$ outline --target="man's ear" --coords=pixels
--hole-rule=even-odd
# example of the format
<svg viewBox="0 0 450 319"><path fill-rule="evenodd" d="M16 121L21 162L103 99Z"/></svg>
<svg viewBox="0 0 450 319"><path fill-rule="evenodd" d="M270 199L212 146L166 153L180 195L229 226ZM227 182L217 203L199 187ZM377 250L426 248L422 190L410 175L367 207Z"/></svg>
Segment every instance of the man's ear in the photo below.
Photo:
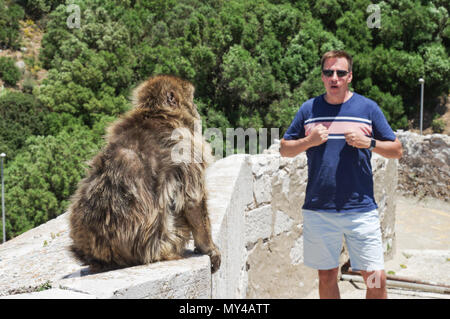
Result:
<svg viewBox="0 0 450 319"><path fill-rule="evenodd" d="M167 92L167 94L166 98L167 104L168 104L173 107L177 106L178 103L177 102L174 92L170 91L171 92Z"/></svg>

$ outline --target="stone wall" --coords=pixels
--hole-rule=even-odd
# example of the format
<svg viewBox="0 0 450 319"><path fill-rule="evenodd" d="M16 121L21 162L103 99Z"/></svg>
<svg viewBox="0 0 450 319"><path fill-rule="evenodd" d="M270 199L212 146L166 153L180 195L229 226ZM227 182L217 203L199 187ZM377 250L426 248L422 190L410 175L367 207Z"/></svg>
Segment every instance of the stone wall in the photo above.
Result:
<svg viewBox="0 0 450 319"><path fill-rule="evenodd" d="M406 195L422 197L429 196L448 201L450 197L450 136L441 134L421 135L415 133L399 131L397 135L403 146L404 151L402 157L399 161L399 177L398 190Z"/></svg>
<svg viewBox="0 0 450 319"><path fill-rule="evenodd" d="M264 155L234 155L215 162L207 173L206 181L209 194L208 205L211 220L213 237L222 254L222 264L219 271L211 276L209 257L192 254L192 241L184 259L157 263L90 275L88 267L82 267L72 258L67 249L70 244L68 233L67 213L19 236L0 246L0 296L7 298L301 298L316 288L315 271L303 265L302 218L300 208L303 203L307 177L306 158L303 153L294 158L282 158L274 146ZM385 159L375 155L372 160L375 182L375 195L379 206L386 257L391 255L395 246L395 190L397 182L397 161ZM344 249L341 258L342 264L348 258ZM43 287L51 289L40 292L35 291Z"/></svg>

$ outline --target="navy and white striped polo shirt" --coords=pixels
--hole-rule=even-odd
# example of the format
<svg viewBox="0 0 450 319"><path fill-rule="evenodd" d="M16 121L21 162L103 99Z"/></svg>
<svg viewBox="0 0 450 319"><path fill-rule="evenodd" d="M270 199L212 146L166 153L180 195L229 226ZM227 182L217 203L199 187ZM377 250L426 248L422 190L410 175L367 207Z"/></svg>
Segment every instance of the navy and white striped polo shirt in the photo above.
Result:
<svg viewBox="0 0 450 319"><path fill-rule="evenodd" d="M359 94L353 92L352 97L344 103L335 105L326 102L324 94L304 102L284 136L284 140L293 140L306 137L316 125L322 124L328 128L329 134L327 142L315 147L311 147L306 151L308 162L308 181L303 209L327 212L366 212L377 208L373 193L373 183L371 161L371 152L367 149L359 149L350 146L346 143L344 133L350 129L360 130L366 135L379 140L387 140L394 141L396 137L377 103Z"/></svg>

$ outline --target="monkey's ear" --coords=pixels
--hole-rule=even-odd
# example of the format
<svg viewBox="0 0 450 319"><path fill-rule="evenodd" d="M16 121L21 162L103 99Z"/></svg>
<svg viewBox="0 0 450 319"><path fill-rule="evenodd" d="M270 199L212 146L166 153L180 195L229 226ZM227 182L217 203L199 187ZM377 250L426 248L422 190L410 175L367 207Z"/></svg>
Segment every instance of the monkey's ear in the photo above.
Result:
<svg viewBox="0 0 450 319"><path fill-rule="evenodd" d="M177 102L174 92L170 91L171 92L167 92L167 102L170 106L174 107L177 106Z"/></svg>

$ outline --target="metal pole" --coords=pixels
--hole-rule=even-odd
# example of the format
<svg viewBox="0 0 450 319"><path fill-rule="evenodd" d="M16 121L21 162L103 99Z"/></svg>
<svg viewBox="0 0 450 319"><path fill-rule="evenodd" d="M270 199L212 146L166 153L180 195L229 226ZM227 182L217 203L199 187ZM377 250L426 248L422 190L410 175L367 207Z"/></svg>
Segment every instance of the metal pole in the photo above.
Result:
<svg viewBox="0 0 450 319"><path fill-rule="evenodd" d="M421 85L421 93L420 110L420 135L422 135L423 125L423 104L424 86L424 79L420 77L419 82Z"/></svg>
<svg viewBox="0 0 450 319"><path fill-rule="evenodd" d="M398 281L406 282L410 283L426 285L431 286L435 286L447 288L450 293L450 285L449 285L442 283L430 281L427 281L411 277L406 277L387 274L385 275L387 280ZM348 270L342 269L342 274L354 276L362 276L360 272L353 271L350 267Z"/></svg>
<svg viewBox="0 0 450 319"><path fill-rule="evenodd" d="M5 153L1 153L0 155L1 159L1 178L2 196L2 216L3 234L3 243L6 242L5 220L5 212L4 193L4 183L3 164L4 158L6 155Z"/></svg>
<svg viewBox="0 0 450 319"><path fill-rule="evenodd" d="M393 287L403 288L427 292L431 292L445 294L450 294L450 289L447 287L436 286L430 285L413 283L393 280L386 280L386 286ZM359 276L343 274L341 276L341 280L348 281L359 282L364 283L364 279Z"/></svg>

